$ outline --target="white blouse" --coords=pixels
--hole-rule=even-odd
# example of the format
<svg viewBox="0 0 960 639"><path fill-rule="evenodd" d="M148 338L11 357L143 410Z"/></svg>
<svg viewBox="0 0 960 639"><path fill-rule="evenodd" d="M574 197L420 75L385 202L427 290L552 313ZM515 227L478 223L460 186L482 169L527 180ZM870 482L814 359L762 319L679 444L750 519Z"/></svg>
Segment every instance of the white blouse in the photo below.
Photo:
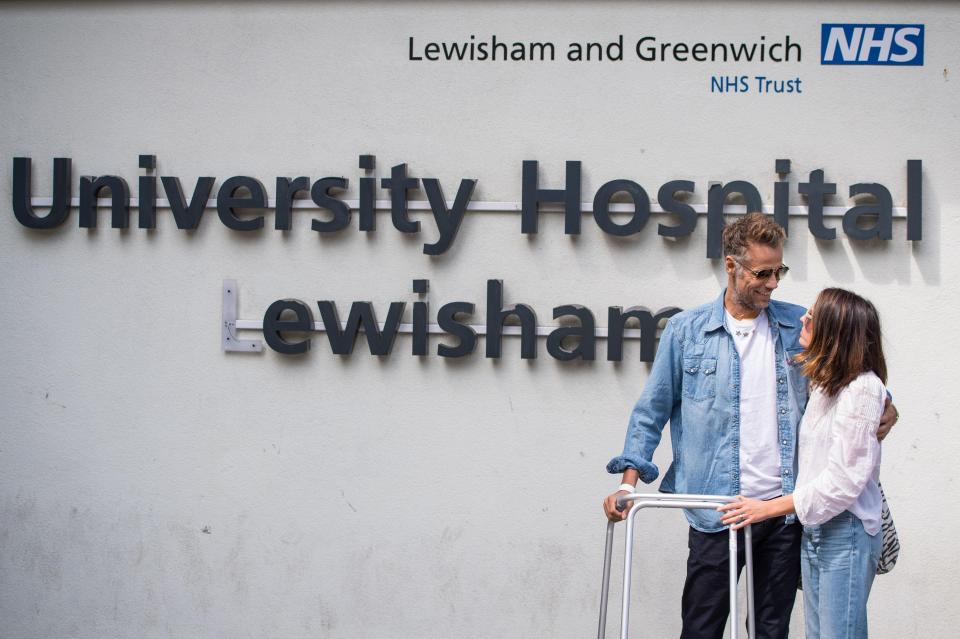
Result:
<svg viewBox="0 0 960 639"><path fill-rule="evenodd" d="M872 535L879 533L881 520L881 500L878 483L881 453L877 432L886 396L885 386L873 372L863 373L832 398L815 388L810 397L799 430L798 472L794 498L796 512L802 524L823 524L847 509L861 520L865 531Z"/></svg>

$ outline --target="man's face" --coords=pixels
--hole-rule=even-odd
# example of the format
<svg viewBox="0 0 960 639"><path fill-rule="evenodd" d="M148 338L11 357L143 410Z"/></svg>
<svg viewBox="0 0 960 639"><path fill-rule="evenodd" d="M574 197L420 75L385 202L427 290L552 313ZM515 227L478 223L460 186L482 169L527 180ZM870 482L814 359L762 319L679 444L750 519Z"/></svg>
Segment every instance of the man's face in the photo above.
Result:
<svg viewBox="0 0 960 639"><path fill-rule="evenodd" d="M782 266L783 248L772 248L765 245L750 243L739 263L731 256L726 257L726 269L728 273L728 288L732 293L732 301L746 311L757 313L767 308L773 291L779 286L774 274L762 280L753 275L752 271L775 270Z"/></svg>

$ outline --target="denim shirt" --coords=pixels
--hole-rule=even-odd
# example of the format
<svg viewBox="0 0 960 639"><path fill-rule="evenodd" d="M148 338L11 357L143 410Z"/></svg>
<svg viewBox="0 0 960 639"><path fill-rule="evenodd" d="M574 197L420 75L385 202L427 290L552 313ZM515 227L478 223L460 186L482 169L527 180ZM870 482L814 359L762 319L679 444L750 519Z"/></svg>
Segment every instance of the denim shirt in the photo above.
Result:
<svg viewBox="0 0 960 639"><path fill-rule="evenodd" d="M714 301L671 317L663 332L649 378L630 416L623 453L609 462L607 471L618 474L629 468L636 468L643 483L651 483L659 476L659 469L650 461L660 441L665 424L669 419L673 460L659 487L660 492L721 495L735 495L740 493L740 361L732 336L726 326L723 301L725 291ZM807 383L793 357L802 350L798 341L805 308L772 299L766 311L775 340L776 411L783 495L793 492L796 472L797 431L807 400ZM716 532L724 529L716 511L699 509L684 511L691 527L704 532Z"/></svg>

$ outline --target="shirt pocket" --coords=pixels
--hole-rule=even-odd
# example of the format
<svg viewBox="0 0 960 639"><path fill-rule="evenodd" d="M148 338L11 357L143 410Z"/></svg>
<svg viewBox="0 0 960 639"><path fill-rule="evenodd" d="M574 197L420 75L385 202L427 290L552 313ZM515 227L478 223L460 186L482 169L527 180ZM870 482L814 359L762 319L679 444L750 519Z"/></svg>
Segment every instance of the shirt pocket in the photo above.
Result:
<svg viewBox="0 0 960 639"><path fill-rule="evenodd" d="M786 349L786 363L790 385L797 399L800 409L804 407L808 398L808 381L802 372L802 364L796 360L796 356L803 352L802 348Z"/></svg>
<svg viewBox="0 0 960 639"><path fill-rule="evenodd" d="M716 358L689 357L684 359L683 370L682 393L684 397L695 400L702 400L712 398L716 396L717 362Z"/></svg>

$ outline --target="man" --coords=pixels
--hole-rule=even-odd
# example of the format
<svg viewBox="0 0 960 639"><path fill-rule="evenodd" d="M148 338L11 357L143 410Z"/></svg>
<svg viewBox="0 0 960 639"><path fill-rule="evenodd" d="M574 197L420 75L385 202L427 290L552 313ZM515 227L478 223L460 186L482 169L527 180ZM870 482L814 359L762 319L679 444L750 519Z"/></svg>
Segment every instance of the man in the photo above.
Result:
<svg viewBox="0 0 960 639"><path fill-rule="evenodd" d="M798 342L804 307L770 299L787 268L782 262L785 232L764 214L750 213L725 228L722 235L728 286L715 301L678 314L667 323L646 385L631 414L623 453L607 465L608 473L624 473L619 491L605 498L604 508L608 518L617 522L627 515L616 510L616 497L633 490L638 478L650 484L660 472L651 459L669 419L674 459L660 486L662 492L737 495L766 499L793 492L796 467L797 428L807 402L807 384L793 358L802 350ZM682 639L721 638L729 612L728 535L716 511L687 510L689 529L687 574L682 599ZM757 638L786 638L798 582L801 525L791 516L768 520L752 527ZM880 428L884 436L896 420L896 410L888 403Z"/></svg>

